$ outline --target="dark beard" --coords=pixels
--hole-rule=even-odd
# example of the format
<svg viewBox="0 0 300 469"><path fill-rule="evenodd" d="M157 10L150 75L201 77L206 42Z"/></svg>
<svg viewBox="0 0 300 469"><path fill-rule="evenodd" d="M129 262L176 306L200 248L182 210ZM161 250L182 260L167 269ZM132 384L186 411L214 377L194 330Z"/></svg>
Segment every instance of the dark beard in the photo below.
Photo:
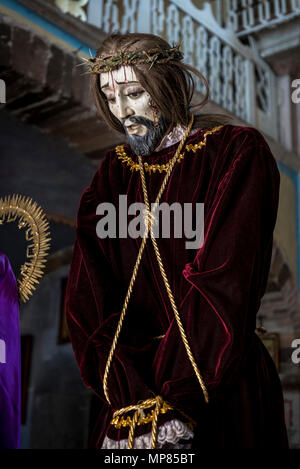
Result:
<svg viewBox="0 0 300 469"><path fill-rule="evenodd" d="M128 142L133 152L137 155L145 156L151 154L160 143L168 128L170 123L165 117L161 116L161 117L157 123L157 126L154 126L154 122L146 118L142 117L130 117L129 119L132 123L136 123L141 124L146 126L148 130L144 136L132 135L129 134L124 124L125 120L128 121L128 118L122 119L122 123L125 131Z"/></svg>

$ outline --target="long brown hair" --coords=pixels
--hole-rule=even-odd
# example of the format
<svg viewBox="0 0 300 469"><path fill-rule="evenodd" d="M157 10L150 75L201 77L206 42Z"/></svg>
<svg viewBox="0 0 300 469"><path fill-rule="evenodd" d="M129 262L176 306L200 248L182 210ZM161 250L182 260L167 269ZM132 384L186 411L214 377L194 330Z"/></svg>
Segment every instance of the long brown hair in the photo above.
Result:
<svg viewBox="0 0 300 469"><path fill-rule="evenodd" d="M141 85L150 95L156 105L167 119L174 124L179 123L186 126L189 121L191 113L195 113L194 128L209 128L218 125L229 123L231 119L230 115L220 114L195 114L209 101L209 87L206 79L200 71L180 61L170 61L162 64L155 63L149 70L149 64L137 64L132 66ZM171 47L165 40L158 36L150 34L134 33L123 34L113 33L102 42L96 52L96 58L114 57L122 52L128 53L155 48L167 49ZM121 133L125 133L122 124L110 111L106 98L100 87L99 74L91 73L91 80L92 90L97 109L108 125ZM206 90L204 98L201 102L195 105L191 105L195 85L192 73L199 77L204 83Z"/></svg>

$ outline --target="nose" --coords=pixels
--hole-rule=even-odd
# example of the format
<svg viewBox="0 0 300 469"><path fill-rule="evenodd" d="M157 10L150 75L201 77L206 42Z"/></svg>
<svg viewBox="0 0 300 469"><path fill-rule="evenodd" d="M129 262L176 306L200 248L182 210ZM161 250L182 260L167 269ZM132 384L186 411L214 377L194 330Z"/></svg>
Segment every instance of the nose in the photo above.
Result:
<svg viewBox="0 0 300 469"><path fill-rule="evenodd" d="M134 114L134 111L129 104L128 100L129 99L125 96L120 95L116 97L116 102L118 110L119 117L120 121L122 119L124 119Z"/></svg>

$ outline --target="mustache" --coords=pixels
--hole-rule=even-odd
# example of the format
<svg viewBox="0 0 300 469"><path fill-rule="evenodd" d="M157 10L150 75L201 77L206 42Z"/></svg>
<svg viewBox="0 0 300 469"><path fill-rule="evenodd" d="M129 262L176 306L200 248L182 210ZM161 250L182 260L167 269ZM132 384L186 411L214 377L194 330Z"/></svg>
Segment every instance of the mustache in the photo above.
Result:
<svg viewBox="0 0 300 469"><path fill-rule="evenodd" d="M138 116L133 116L128 118L123 118L121 121L124 128L125 126L125 121L129 121L128 120L134 124L138 124L145 125L149 130L153 128L154 127L154 123L151 120L144 117Z"/></svg>

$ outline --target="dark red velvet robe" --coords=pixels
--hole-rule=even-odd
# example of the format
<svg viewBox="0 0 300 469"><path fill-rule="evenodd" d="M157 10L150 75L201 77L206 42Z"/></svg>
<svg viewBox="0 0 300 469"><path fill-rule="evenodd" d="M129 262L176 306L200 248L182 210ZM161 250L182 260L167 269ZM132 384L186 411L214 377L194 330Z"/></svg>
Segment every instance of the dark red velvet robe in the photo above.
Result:
<svg viewBox="0 0 300 469"><path fill-rule="evenodd" d="M74 351L84 383L95 391L103 403L90 445L100 449L105 434L116 439L127 438L127 428L118 432L109 424L113 411L159 394L176 408L184 411L197 421L193 448L284 448L288 446L285 426L281 385L274 363L255 332L257 312L266 287L271 257L273 232L277 214L280 178L275 159L261 133L254 128L226 125L208 138L206 146L195 153L186 151L185 158L175 166L160 202L204 202L204 244L198 250L185 248L186 237L176 239L171 231L171 238L157 238L164 265L191 348L207 387L211 402L206 405L200 386L186 353L160 272L150 237L147 242L108 379L109 391L112 407L106 404L102 387L105 365L142 238L98 238L95 227L101 217L96 215L96 207L101 202L113 202L118 209L119 194L127 194L128 203L143 202L140 174L119 160L114 149L108 152L89 186L82 195L78 212L76 236L66 295L67 322ZM145 173L150 202L154 202L165 173ZM148 163L166 163L173 156L178 143L145 158ZM187 139L187 143L196 143L202 140L205 130L201 129ZM151 427L139 426L136 435L150 431ZM160 416L159 424L170 418L171 412ZM137 158L127 145L126 152L137 162ZM159 340L153 338L163 334L164 338Z"/></svg>

